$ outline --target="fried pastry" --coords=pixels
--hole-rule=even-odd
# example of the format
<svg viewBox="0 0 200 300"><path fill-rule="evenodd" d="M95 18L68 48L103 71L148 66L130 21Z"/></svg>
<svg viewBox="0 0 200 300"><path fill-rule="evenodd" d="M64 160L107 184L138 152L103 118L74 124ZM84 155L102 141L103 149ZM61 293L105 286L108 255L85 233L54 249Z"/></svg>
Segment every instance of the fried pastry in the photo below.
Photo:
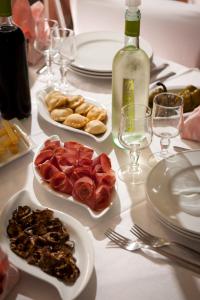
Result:
<svg viewBox="0 0 200 300"><path fill-rule="evenodd" d="M105 124L102 122L98 120L91 120L93 121L89 121L86 125L84 129L87 132L91 134L94 134L95 135L104 133L106 130L107 129Z"/></svg>
<svg viewBox="0 0 200 300"><path fill-rule="evenodd" d="M57 96L60 96L61 93L58 91L54 90L50 92L46 95L45 100L45 102L47 105L48 106L49 101L53 98Z"/></svg>
<svg viewBox="0 0 200 300"><path fill-rule="evenodd" d="M77 95L73 96L68 96L68 107L70 107L72 109L77 109L75 108L82 104L85 100L84 99L81 95Z"/></svg>
<svg viewBox="0 0 200 300"><path fill-rule="evenodd" d="M107 115L106 110L100 107L94 106L93 107L93 108L89 110L89 111L86 116L88 116L86 117L90 120L95 120L104 121L106 119Z"/></svg>
<svg viewBox="0 0 200 300"><path fill-rule="evenodd" d="M72 114L67 117L63 123L65 125L67 125L71 127L79 129L84 127L87 123L88 122L88 118L86 118L86 117L76 113L74 114Z"/></svg>
<svg viewBox="0 0 200 300"><path fill-rule="evenodd" d="M52 110L50 114L52 119L56 121L61 122L65 121L66 117L67 117L72 114L73 114L73 110L70 108L58 108L60 109L56 109Z"/></svg>
<svg viewBox="0 0 200 300"><path fill-rule="evenodd" d="M68 98L65 96L57 96L53 98L48 102L48 110L50 113L53 109L61 107L66 106L66 105L68 102Z"/></svg>
<svg viewBox="0 0 200 300"><path fill-rule="evenodd" d="M76 106L75 113L76 113L84 115L86 115L88 112L94 105L90 104L92 103L87 102L83 102L82 104L77 107Z"/></svg>

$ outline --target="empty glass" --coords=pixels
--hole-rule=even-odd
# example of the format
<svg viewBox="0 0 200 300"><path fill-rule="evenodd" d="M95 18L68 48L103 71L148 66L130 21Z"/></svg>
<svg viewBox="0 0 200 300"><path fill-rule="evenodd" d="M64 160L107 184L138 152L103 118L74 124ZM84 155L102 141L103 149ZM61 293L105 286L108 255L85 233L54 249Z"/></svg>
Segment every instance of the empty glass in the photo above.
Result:
<svg viewBox="0 0 200 300"><path fill-rule="evenodd" d="M41 19L36 23L35 30L35 37L34 46L37 51L43 54L45 59L45 63L47 67L47 71L41 75L40 75L39 79L46 82L48 87L52 85L54 85L54 78L52 70L52 58L54 54L54 50L52 46L52 31L53 29L58 27L58 23L57 21L52 19L44 18L45 19Z"/></svg>
<svg viewBox="0 0 200 300"><path fill-rule="evenodd" d="M73 91L74 89L69 83L67 79L67 74L69 66L75 59L76 55L76 48L74 31L70 29L66 28L57 28L52 31L52 33L53 47L56 53L54 57L54 62L60 65L60 70L61 78L60 83L59 83L57 88L62 91L65 92Z"/></svg>
<svg viewBox="0 0 200 300"><path fill-rule="evenodd" d="M130 158L130 162L128 165L126 164L120 168L118 174L120 179L128 183L135 184L139 184L144 182L147 175L149 171L149 167L144 164L139 164L140 151L150 145L152 138L151 115L151 109L145 105L139 104L130 104L123 107L121 111L121 117L119 131L118 136L120 144L125 148L129 150Z"/></svg>
<svg viewBox="0 0 200 300"><path fill-rule="evenodd" d="M173 138L179 135L181 122L183 117L183 101L182 97L176 94L170 93L163 93L156 95L153 101L152 119L152 123L153 133L158 137L160 137L160 146L161 148L159 152L152 154L151 161L156 159L158 161L168 157L172 154L169 150L171 138Z"/></svg>

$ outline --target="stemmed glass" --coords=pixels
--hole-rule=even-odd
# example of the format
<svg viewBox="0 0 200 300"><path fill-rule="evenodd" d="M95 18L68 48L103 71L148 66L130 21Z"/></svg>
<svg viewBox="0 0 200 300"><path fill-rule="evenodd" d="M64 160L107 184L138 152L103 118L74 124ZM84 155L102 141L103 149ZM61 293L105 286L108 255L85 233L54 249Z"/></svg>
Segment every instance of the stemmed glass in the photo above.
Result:
<svg viewBox="0 0 200 300"><path fill-rule="evenodd" d="M52 31L53 29L58 27L58 23L56 20L45 18L39 20L36 24L35 29L35 37L34 46L36 50L44 55L45 61L47 68L46 74L40 75L39 79L46 82L47 83L47 87L49 87L54 84L53 83L54 75L52 71L52 58L55 53L53 52L55 51L52 46Z"/></svg>
<svg viewBox="0 0 200 300"><path fill-rule="evenodd" d="M75 60L76 54L76 47L74 31L70 29L66 28L57 28L52 31L52 35L53 47L56 53L54 57L54 62L60 65L60 68L61 80L58 87L60 91L67 92L71 91L74 89L69 83L67 79L67 74L69 67L70 64Z"/></svg>
<svg viewBox="0 0 200 300"><path fill-rule="evenodd" d="M148 166L144 164L139 164L140 151L150 145L152 138L151 115L151 109L147 106L140 104L129 104L121 108L121 117L119 130L118 137L120 143L124 148L129 150L130 158L130 163L128 166L127 164L121 167L118 172L119 177L122 181L133 184L139 184L144 182L146 177L149 170Z"/></svg>
<svg viewBox="0 0 200 300"><path fill-rule="evenodd" d="M158 161L168 157L172 154L169 150L171 138L173 138L179 135L182 120L183 116L183 98L177 94L169 93L163 93L156 95L153 101L152 120L152 124L153 132L156 136L160 138L161 151L153 154L150 159L150 163L156 160Z"/></svg>

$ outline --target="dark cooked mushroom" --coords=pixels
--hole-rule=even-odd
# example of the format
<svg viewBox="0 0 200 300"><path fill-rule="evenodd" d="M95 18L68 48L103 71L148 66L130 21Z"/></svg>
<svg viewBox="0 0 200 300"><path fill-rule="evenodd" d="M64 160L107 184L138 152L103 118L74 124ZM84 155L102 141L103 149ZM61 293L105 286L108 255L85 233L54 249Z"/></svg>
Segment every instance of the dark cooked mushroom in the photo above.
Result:
<svg viewBox="0 0 200 300"><path fill-rule="evenodd" d="M58 218L53 218L53 213L50 209L32 211L28 206L19 206L13 213L12 217L9 221L7 228L7 233L10 240L10 249L18 255L26 259L28 263L40 267L44 272L63 280L67 283L70 284L74 283L80 274L80 270L76 265L76 260L72 255L75 246L74 242L70 240L70 237L67 229Z"/></svg>

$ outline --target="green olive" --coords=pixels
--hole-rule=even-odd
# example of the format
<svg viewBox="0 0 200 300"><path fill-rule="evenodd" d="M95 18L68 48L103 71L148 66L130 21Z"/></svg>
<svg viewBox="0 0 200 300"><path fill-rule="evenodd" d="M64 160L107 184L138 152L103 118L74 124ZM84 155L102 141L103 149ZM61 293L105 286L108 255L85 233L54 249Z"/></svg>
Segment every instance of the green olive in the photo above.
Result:
<svg viewBox="0 0 200 300"><path fill-rule="evenodd" d="M195 89L191 94L192 99L194 107L194 108L200 105L200 89Z"/></svg>

